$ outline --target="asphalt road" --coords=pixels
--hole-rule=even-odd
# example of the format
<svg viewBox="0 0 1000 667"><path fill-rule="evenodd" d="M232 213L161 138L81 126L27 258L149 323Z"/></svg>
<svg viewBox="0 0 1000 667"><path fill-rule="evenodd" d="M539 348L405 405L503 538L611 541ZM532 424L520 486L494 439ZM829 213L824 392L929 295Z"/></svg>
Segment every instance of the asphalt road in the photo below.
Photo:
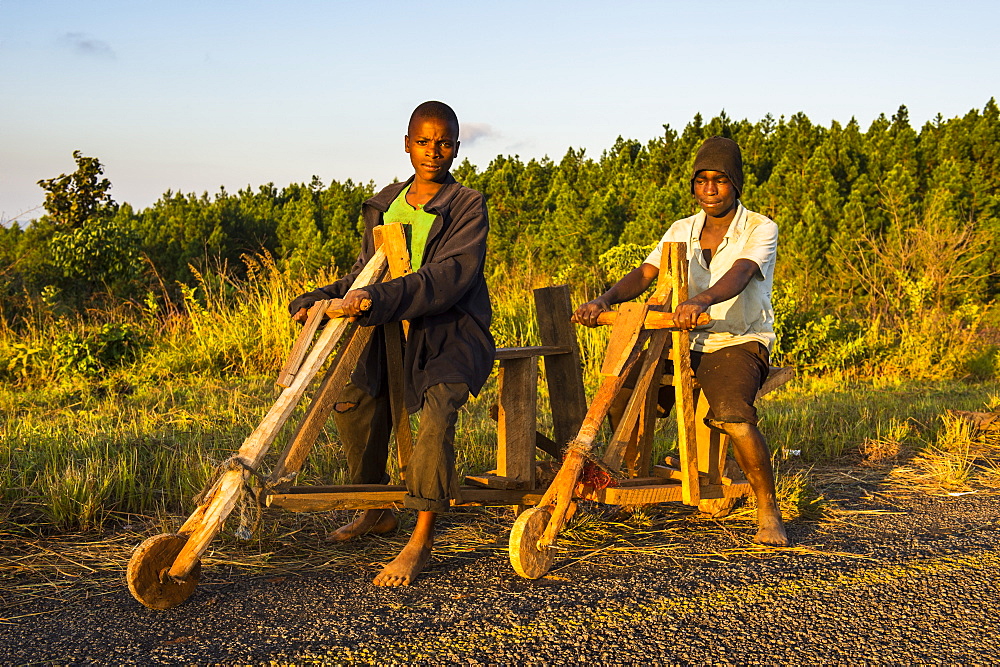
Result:
<svg viewBox="0 0 1000 667"><path fill-rule="evenodd" d="M602 548L557 564L550 577L531 582L515 576L502 550L505 538L500 529L495 543L433 560L430 571L409 589L378 589L369 584L375 570L368 566L277 576L206 566L200 588L184 605L168 611L145 610L128 595L119 572L94 574L105 590L89 599L35 599L0 627L0 660L3 664L162 663L470 663L475 664L668 662L689 663L931 663L1000 664L1000 495L931 496L856 488L835 499L841 510L833 519L790 524L797 549L773 550L751 547L752 525L738 521L724 524L680 518L675 529L632 540L628 526Z"/></svg>

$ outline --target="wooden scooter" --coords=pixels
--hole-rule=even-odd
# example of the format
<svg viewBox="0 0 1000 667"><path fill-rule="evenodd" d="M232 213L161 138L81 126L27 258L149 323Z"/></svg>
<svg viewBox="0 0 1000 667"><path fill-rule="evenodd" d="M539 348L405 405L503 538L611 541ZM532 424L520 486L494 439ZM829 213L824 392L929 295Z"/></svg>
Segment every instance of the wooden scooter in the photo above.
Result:
<svg viewBox="0 0 1000 667"><path fill-rule="evenodd" d="M602 314L598 323L613 326L602 369L603 382L591 402L578 433L568 446L561 467L536 507L526 510L514 523L509 542L509 557L516 572L527 578L539 578L549 570L556 552L554 546L558 535L575 512L579 500L634 507L678 500L719 518L728 514L735 500L752 492L734 461L727 461L727 437L704 424L709 405L698 392L690 365L690 332L673 328L673 314L660 312L669 305L675 308L688 298L686 244L669 242L664 246L663 262L654 294L643 304L623 304L617 312ZM668 457L662 465L650 465L657 406L665 358L672 358L673 372L668 381L674 388L679 458ZM595 440L613 403L622 391L627 377L638 364L637 379L623 414L600 460L594 452ZM788 369L773 369L758 396L772 390L795 375ZM583 474L586 468L601 469L603 482ZM710 323L705 314L698 325Z"/></svg>
<svg viewBox="0 0 1000 667"><path fill-rule="evenodd" d="M320 301L310 309L309 317L278 380L283 390L262 421L225 465L226 469L201 498L198 506L176 533L157 535L146 540L134 550L126 574L129 590L138 601L150 608L167 609L181 603L193 593L200 578L200 558L242 496L251 476L256 475L267 451L300 402L307 387L342 340L336 359L296 436L282 455L269 481L276 486L293 478L304 462L305 455L323 424L371 334L370 328L360 328L339 310L339 300ZM408 258L402 227L398 225L382 228L376 239L377 250L351 286L353 290L381 281L392 265L401 273L400 257ZM329 319L313 345L309 346L323 319Z"/></svg>

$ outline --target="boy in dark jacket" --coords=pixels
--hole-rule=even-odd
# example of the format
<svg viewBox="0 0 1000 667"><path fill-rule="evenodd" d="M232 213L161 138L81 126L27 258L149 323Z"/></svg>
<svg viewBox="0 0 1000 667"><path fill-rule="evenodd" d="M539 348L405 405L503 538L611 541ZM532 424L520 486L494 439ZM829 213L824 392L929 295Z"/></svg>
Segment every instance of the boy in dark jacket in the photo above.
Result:
<svg viewBox="0 0 1000 667"><path fill-rule="evenodd" d="M492 368L495 348L490 331L491 305L483 272L488 226L485 198L478 192L460 185L448 172L459 149L459 124L453 109L440 102L424 102L412 112L404 142L415 175L403 183L391 184L363 204L364 233L360 255L351 272L335 283L295 298L288 309L299 320L310 305L321 299L344 298L343 309L366 326L409 320L410 326L403 359L406 410L421 413L420 424L406 473L407 494L403 506L419 511L414 531L401 553L374 579L375 586L409 585L424 568L432 550L436 513L448 510L457 485L453 442L458 410L483 387ZM346 452L352 484L387 483L386 466L391 425L384 334L380 327L375 332L333 413ZM412 274L360 289L350 290L351 284L375 251L372 227L395 222L408 223ZM344 541L366 533L387 533L398 527L392 510L368 510L330 535L331 541ZM365 300L371 301L367 310L361 310Z"/></svg>

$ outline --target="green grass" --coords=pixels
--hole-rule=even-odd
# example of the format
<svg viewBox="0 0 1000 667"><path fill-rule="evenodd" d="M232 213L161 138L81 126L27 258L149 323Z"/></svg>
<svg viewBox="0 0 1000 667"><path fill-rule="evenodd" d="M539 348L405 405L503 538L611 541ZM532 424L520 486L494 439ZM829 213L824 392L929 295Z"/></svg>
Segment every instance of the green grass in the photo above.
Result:
<svg viewBox="0 0 1000 667"><path fill-rule="evenodd" d="M955 380L915 381L899 379L854 379L841 375L829 375L820 377L799 377L777 392L762 399L758 405L762 416L761 425L774 451L800 450L802 460L816 461L833 459L856 451L867 439L904 436L919 444L933 439L942 426L940 419L947 409L984 410L999 389L996 380L970 382Z"/></svg>
<svg viewBox="0 0 1000 667"><path fill-rule="evenodd" d="M69 530L97 527L112 520L128 521L128 515L158 516L184 514L192 508L190 499L209 478L215 465L229 457L258 423L276 395L270 377L218 379L189 375L165 383L141 382L120 393L100 393L83 384L28 390L4 387L0 394L0 483L4 504L15 509L22 521L38 526ZM777 458L818 463L857 453L868 438L899 437L899 424L909 424L903 435L911 447L965 453L955 460L968 460L968 450L960 446L971 437L940 419L947 409L982 410L1000 391L996 382L899 383L894 385L806 377L798 379L761 401L762 427ZM479 398L471 400L460 416L458 429L460 474L479 472L495 467L496 431L487 411L496 394L492 380ZM305 483L342 483L346 480L343 456L332 423L322 434L300 479ZM671 428L665 428L657 442L658 456L672 448ZM292 423L277 441L264 465L268 469L290 433Z"/></svg>
<svg viewBox="0 0 1000 667"><path fill-rule="evenodd" d="M0 517L31 532L96 528L115 522L131 523L136 514L163 522L192 510L191 498L211 477L215 466L232 456L278 396L272 381L297 334L284 307L293 296L316 285L289 277L266 259L250 259L251 279L240 283L208 277L175 308L151 295L141 304L121 304L112 311L73 318L41 305L16 327L0 328ZM856 370L803 375L761 401L762 428L779 462L814 464L851 457L858 461L879 459L878 452L940 453L914 461L945 471L937 477L956 487L999 477L994 468L976 463L983 449L961 444L977 437L941 420L947 409L980 410L995 408L1000 391L994 378L995 350L970 356L977 380L907 380L906 370L896 367L888 374L867 377ZM538 344L531 288L550 284L547 277L523 275L494 280L494 333L499 346ZM462 411L458 425L458 468L462 475L495 468L496 427L487 414L496 397L495 377ZM332 422L320 437L299 479L300 483L343 483L346 473L344 458ZM596 390L608 329L578 329L585 383L590 393ZM675 429L664 419L654 447L657 459L672 449ZM551 425L546 383L539 382L538 427L546 433ZM809 485L792 465L784 481L791 498ZM276 441L263 466L268 471L295 426L294 418ZM580 304L590 296L579 288L571 300Z"/></svg>

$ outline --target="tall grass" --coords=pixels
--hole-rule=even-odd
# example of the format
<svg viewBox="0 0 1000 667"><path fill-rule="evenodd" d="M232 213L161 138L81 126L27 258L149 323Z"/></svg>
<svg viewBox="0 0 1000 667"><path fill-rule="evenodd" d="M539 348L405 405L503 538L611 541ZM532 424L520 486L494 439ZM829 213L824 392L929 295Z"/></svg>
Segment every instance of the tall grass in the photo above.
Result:
<svg viewBox="0 0 1000 667"><path fill-rule="evenodd" d="M0 325L0 501L0 519L22 524L26 530L95 528L114 521L130 522L133 515L161 518L190 511L190 499L210 477L215 465L229 457L257 424L277 395L272 381L297 333L285 306L297 294L333 280L329 274L305 280L284 271L267 257L248 258L248 279L237 281L223 275L201 275L196 288L184 291L179 304L154 297L77 317L41 303L15 326ZM865 458L879 440L918 450L960 451L960 447L938 435L953 428L939 419L947 408L979 410L998 392L990 363L979 362L989 379L971 383L945 378L931 383L914 381L900 365L872 378L850 369L803 376L761 401L762 426L776 455L816 462L847 456ZM539 344L531 288L557 283L557 278L527 273L493 276L494 332L499 346ZM481 472L495 466L496 429L487 412L496 395L495 378L461 412L459 424L459 473ZM345 462L332 423L320 437L300 478L303 483L338 483L346 480ZM609 331L579 328L578 332L587 390L595 390ZM551 423L546 383L539 382L539 428L546 431ZM595 281L585 277L576 283L572 302L581 304L597 292ZM295 419L276 442L264 465L267 469L288 438ZM669 423L656 441L659 455L673 445Z"/></svg>

